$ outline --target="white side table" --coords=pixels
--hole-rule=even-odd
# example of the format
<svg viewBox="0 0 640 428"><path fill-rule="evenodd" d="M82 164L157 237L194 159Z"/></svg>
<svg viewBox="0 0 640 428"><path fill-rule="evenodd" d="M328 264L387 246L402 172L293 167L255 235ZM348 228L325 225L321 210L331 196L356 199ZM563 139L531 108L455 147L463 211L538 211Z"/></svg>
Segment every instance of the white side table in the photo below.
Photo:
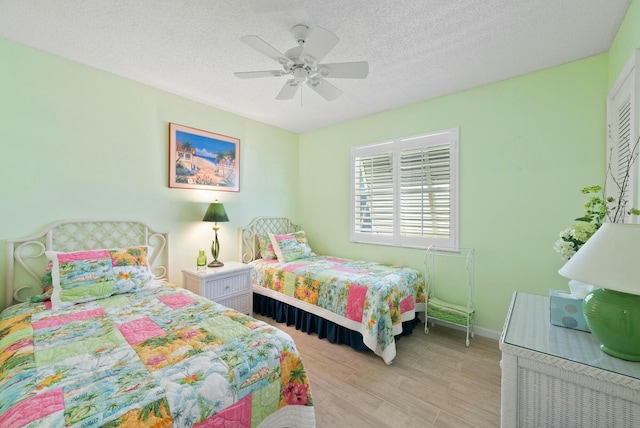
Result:
<svg viewBox="0 0 640 428"><path fill-rule="evenodd" d="M550 325L549 297L515 292L500 341L502 356L501 420L503 428L520 427L595 428L609 427L622 428L640 428L640 362L629 362L611 356L600 350L598 340L591 333Z"/></svg>
<svg viewBox="0 0 640 428"><path fill-rule="evenodd" d="M207 268L200 271L196 268L186 269L182 270L183 274L183 286L188 290L233 309L246 314L252 315L251 271L253 266L237 262L225 262L224 266L215 268Z"/></svg>

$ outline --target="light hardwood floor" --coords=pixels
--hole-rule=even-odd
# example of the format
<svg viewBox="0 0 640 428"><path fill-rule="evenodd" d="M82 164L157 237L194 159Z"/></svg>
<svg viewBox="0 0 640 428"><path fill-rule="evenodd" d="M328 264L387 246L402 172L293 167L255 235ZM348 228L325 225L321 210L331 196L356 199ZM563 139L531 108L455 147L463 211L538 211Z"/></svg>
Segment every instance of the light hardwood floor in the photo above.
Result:
<svg viewBox="0 0 640 428"><path fill-rule="evenodd" d="M272 319L256 314L255 317L279 328L292 336L302 356L311 387L318 428L403 427L462 427L500 427L500 383L501 373L499 363L501 356L496 340L476 336L468 349L465 345L463 332L437 325L425 336L422 324L417 325L412 335L397 341L397 355L392 364L387 365L371 352L360 352L343 345L337 345L299 331L295 327L277 323Z"/></svg>

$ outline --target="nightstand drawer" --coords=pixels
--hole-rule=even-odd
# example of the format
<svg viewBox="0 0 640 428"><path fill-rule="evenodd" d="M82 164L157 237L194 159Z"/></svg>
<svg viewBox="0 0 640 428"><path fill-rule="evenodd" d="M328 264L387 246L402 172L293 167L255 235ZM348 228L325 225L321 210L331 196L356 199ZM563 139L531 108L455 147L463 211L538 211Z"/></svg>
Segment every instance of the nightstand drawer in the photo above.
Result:
<svg viewBox="0 0 640 428"><path fill-rule="evenodd" d="M204 297L212 300L219 301L219 299L239 293L244 293L245 295L250 286L250 274L242 274L218 279L206 280L203 286L202 292Z"/></svg>
<svg viewBox="0 0 640 428"><path fill-rule="evenodd" d="M200 295L206 298L246 314L252 315L252 301L251 278L252 266L238 262L226 262L223 267L200 269L183 269L183 287L188 290Z"/></svg>
<svg viewBox="0 0 640 428"><path fill-rule="evenodd" d="M253 295L245 293L238 295L234 296L217 300L216 302L233 309L246 314L249 314L251 310L251 304L250 300Z"/></svg>

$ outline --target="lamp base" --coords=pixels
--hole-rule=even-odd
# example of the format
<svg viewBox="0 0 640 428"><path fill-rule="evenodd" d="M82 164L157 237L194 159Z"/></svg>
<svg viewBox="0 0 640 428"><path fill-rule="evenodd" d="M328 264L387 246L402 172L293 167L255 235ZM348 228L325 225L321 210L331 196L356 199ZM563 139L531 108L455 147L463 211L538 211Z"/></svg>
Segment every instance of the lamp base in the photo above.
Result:
<svg viewBox="0 0 640 428"><path fill-rule="evenodd" d="M208 267L220 267L224 266L224 263L218 260L214 260L208 264Z"/></svg>
<svg viewBox="0 0 640 428"><path fill-rule="evenodd" d="M630 361L640 361L640 296L601 288L594 290L585 297L583 305L583 312L591 333L600 341L602 350L606 353L618 358Z"/></svg>

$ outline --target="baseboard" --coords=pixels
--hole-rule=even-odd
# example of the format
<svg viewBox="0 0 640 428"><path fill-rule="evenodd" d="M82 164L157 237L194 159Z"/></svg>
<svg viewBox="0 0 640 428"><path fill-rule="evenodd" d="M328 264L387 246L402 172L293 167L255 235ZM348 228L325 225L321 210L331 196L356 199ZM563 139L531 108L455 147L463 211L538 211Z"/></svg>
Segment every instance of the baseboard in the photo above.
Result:
<svg viewBox="0 0 640 428"><path fill-rule="evenodd" d="M480 336L496 340L500 340L501 332L488 329L476 326L474 326L474 335ZM449 323L445 321L437 320L429 320L429 323L434 322L439 325L447 327L466 332L466 327L461 326Z"/></svg>

